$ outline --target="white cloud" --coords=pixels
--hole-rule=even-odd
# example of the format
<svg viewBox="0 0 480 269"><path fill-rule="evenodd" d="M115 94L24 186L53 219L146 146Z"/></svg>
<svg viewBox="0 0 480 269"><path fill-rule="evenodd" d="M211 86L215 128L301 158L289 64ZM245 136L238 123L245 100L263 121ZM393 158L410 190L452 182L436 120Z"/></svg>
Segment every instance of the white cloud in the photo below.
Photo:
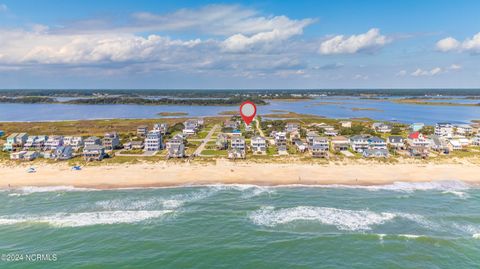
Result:
<svg viewBox="0 0 480 269"><path fill-rule="evenodd" d="M371 28L368 32L362 34L356 35L352 35L348 37L342 35L338 35L331 38L321 43L318 52L325 55L334 54L351 54L359 52L370 52L379 49L387 44L392 41L388 37L381 35L379 29L375 28Z"/></svg>
<svg viewBox="0 0 480 269"><path fill-rule="evenodd" d="M407 71L406 70L403 70L399 71L397 74L396 72L396 76L406 76L407 75Z"/></svg>
<svg viewBox="0 0 480 269"><path fill-rule="evenodd" d="M448 37L438 41L436 44L436 48L440 51L445 52L449 52L453 51L460 52L467 52L475 54L480 53L480 32L479 32L471 38L467 38L463 41L461 42L456 39L452 37Z"/></svg>
<svg viewBox="0 0 480 269"><path fill-rule="evenodd" d="M435 67L430 70L426 70L419 68L418 68L413 72L409 75L417 77L422 76L434 76L439 74L443 72L443 69L439 67Z"/></svg>
<svg viewBox="0 0 480 269"><path fill-rule="evenodd" d="M292 20L283 16L272 18L274 28L269 31L260 32L250 36L247 36L241 33L236 34L229 37L223 42L222 46L225 51L232 52L243 52L258 48L258 46L275 45L294 36L303 34L303 28L312 23L312 20L308 19L297 21L299 20Z"/></svg>
<svg viewBox="0 0 480 269"><path fill-rule="evenodd" d="M451 70L458 70L462 69L462 66L457 64L453 64L448 68Z"/></svg>
<svg viewBox="0 0 480 269"><path fill-rule="evenodd" d="M352 78L355 80L368 80L369 76L368 78L368 75L365 75L357 74Z"/></svg>

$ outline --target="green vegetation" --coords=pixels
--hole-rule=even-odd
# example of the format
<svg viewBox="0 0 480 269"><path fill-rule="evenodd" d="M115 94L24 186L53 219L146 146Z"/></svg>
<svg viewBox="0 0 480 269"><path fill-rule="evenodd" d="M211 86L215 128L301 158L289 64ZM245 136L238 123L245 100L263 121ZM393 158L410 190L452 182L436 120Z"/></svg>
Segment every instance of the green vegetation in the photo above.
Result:
<svg viewBox="0 0 480 269"><path fill-rule="evenodd" d="M4 97L0 97L0 103L23 103L27 104L46 103L53 103L58 102L53 98L46 97L32 96L23 96L21 97L16 98Z"/></svg>
<svg viewBox="0 0 480 269"><path fill-rule="evenodd" d="M177 99L171 98L149 99L137 97L96 97L98 98L93 98L75 99L63 102L61 103L70 104L125 104L148 105L182 105L189 106L193 105L202 106L229 105L239 105L248 99L237 97L233 97L225 99ZM268 103L260 99L252 99L258 105L265 105Z"/></svg>
<svg viewBox="0 0 480 269"><path fill-rule="evenodd" d="M202 155L222 156L227 156L227 151L225 150L216 150L210 149L206 149L201 152Z"/></svg>

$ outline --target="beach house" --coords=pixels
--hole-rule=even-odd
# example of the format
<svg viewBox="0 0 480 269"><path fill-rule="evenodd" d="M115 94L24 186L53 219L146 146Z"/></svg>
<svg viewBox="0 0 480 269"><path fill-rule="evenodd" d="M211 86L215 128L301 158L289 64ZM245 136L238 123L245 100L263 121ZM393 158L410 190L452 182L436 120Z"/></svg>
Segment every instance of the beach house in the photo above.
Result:
<svg viewBox="0 0 480 269"><path fill-rule="evenodd" d="M168 153L168 158L181 158L185 157L185 145L182 143L179 144L177 143L173 144L170 144L170 145L167 151Z"/></svg>
<svg viewBox="0 0 480 269"><path fill-rule="evenodd" d="M96 144L92 144L94 145L85 145L85 147L83 149L83 154L82 152L83 158L87 161L91 161L95 160L99 161L103 159L106 155L105 153L105 149L103 146Z"/></svg>
<svg viewBox="0 0 480 269"><path fill-rule="evenodd" d="M430 138L430 148L435 151L443 153L448 153L449 151L448 147L447 146L447 139L444 137L439 136L435 135L431 135Z"/></svg>
<svg viewBox="0 0 480 269"><path fill-rule="evenodd" d="M227 120L225 120L223 124L224 129L225 128L232 129L238 129L239 125L237 121Z"/></svg>
<svg viewBox="0 0 480 269"><path fill-rule="evenodd" d="M267 145L266 140L264 137L260 136L255 136L251 138L251 147L253 154L262 154L262 155L266 154Z"/></svg>
<svg viewBox="0 0 480 269"><path fill-rule="evenodd" d="M27 152L28 151L23 150L22 151L12 152L10 154L10 159L13 160L22 160L24 156Z"/></svg>
<svg viewBox="0 0 480 269"><path fill-rule="evenodd" d="M73 156L73 150L72 146L68 146L68 145L66 146L60 146L55 149L50 155L51 160L52 159L61 160L67 160L72 158Z"/></svg>
<svg viewBox="0 0 480 269"><path fill-rule="evenodd" d="M90 146L99 145L103 144L101 142L101 139L95 136L91 136L84 140L84 145L85 147Z"/></svg>
<svg viewBox="0 0 480 269"><path fill-rule="evenodd" d="M368 145L368 149L387 149L387 144L385 141L385 140L375 136L374 136L367 138Z"/></svg>
<svg viewBox="0 0 480 269"><path fill-rule="evenodd" d="M338 137L333 137L331 140L331 145L333 150L338 152L341 151L345 151L349 149L350 143L348 138L344 136L336 136Z"/></svg>
<svg viewBox="0 0 480 269"><path fill-rule="evenodd" d="M166 123L156 123L158 124L154 124L153 129L155 131L159 132L163 135L165 135L168 131L168 124Z"/></svg>
<svg viewBox="0 0 480 269"><path fill-rule="evenodd" d="M285 132L276 132L274 138L274 142L277 147L281 147L282 146L286 147L287 143L287 137Z"/></svg>
<svg viewBox="0 0 480 269"><path fill-rule="evenodd" d="M166 144L166 149L168 150L172 147L178 147L178 145L183 145L184 143L184 141L183 136L177 135L167 141Z"/></svg>
<svg viewBox="0 0 480 269"><path fill-rule="evenodd" d="M480 146L480 132L476 134L472 139L472 145L479 146Z"/></svg>
<svg viewBox="0 0 480 269"><path fill-rule="evenodd" d="M351 128L352 126L352 122L350 121L340 121L339 123L341 127L346 128Z"/></svg>
<svg viewBox="0 0 480 269"><path fill-rule="evenodd" d="M296 140L295 139L294 144L299 152L304 152L308 149L308 145L302 141L300 140Z"/></svg>
<svg viewBox="0 0 480 269"><path fill-rule="evenodd" d="M401 150L405 149L405 138L401 136L389 136L387 140L387 145L394 149Z"/></svg>
<svg viewBox="0 0 480 269"><path fill-rule="evenodd" d="M192 135L196 134L197 131L200 125L198 121L199 120L194 119L190 119L186 121L185 120L184 125L183 134L186 135Z"/></svg>
<svg viewBox="0 0 480 269"><path fill-rule="evenodd" d="M286 133L290 133L295 131L299 131L300 125L298 123L288 122L287 122L285 126L285 131Z"/></svg>
<svg viewBox="0 0 480 269"><path fill-rule="evenodd" d="M217 149L220 150L226 150L228 147L228 136L225 134L222 133L218 135L215 144Z"/></svg>
<svg viewBox="0 0 480 269"><path fill-rule="evenodd" d="M372 124L372 129L379 133L387 133L391 132L392 128L392 125L390 124L380 122L376 122Z"/></svg>
<svg viewBox="0 0 480 269"><path fill-rule="evenodd" d="M450 138L453 137L454 132L454 128L452 124L450 123L437 123L435 126L434 133L435 135L440 136L446 137Z"/></svg>
<svg viewBox="0 0 480 269"><path fill-rule="evenodd" d="M460 136L468 136L472 134L473 132L473 128L471 125L465 124L457 124L459 125L455 125L455 135Z"/></svg>
<svg viewBox="0 0 480 269"><path fill-rule="evenodd" d="M235 136L237 137L232 137L231 142L230 148L228 152L228 158L233 159L241 158L245 158L245 148L246 150L245 140L244 138L240 136Z"/></svg>
<svg viewBox="0 0 480 269"><path fill-rule="evenodd" d="M102 140L102 144L106 150L112 150L117 149L120 145L120 140L119 136L117 132L113 132L109 133L106 133L103 138Z"/></svg>
<svg viewBox="0 0 480 269"><path fill-rule="evenodd" d="M74 149L72 150L78 151L83 145L83 138L80 136L65 136L64 139L64 145L69 146L70 146Z"/></svg>
<svg viewBox="0 0 480 269"><path fill-rule="evenodd" d="M144 137L147 135L148 131L148 126L146 125L141 125L137 127L137 132L136 130L137 136Z"/></svg>
<svg viewBox="0 0 480 269"><path fill-rule="evenodd" d="M313 140L312 148L311 146L311 151L312 157L321 158L327 158L329 155L329 142L327 138L325 137L318 137Z"/></svg>
<svg viewBox="0 0 480 269"><path fill-rule="evenodd" d="M144 151L157 151L163 149L163 147L162 134L156 131L149 131L147 134L147 135L144 142Z"/></svg>
<svg viewBox="0 0 480 269"><path fill-rule="evenodd" d="M126 142L123 146L123 148L128 150L137 149L143 149L144 147L144 142L142 141L128 141L130 142Z"/></svg>
<svg viewBox="0 0 480 269"><path fill-rule="evenodd" d="M31 135L33 136L28 136L28 137L24 145L24 149L38 150L38 151L44 148L45 144L46 140L47 142L48 137L43 135L35 136Z"/></svg>
<svg viewBox="0 0 480 269"><path fill-rule="evenodd" d="M47 140L44 145L44 150L47 151L54 150L64 144L64 137L59 135L52 135L54 136L49 136Z"/></svg>
<svg viewBox="0 0 480 269"><path fill-rule="evenodd" d="M407 143L409 147L427 147L427 149L430 145L431 144L429 139L421 133L417 131L417 132L410 133L407 139Z"/></svg>
<svg viewBox="0 0 480 269"><path fill-rule="evenodd" d="M39 157L39 153L36 151L27 151L23 156L22 160L27 161L32 161Z"/></svg>
<svg viewBox="0 0 480 269"><path fill-rule="evenodd" d="M361 153L365 150L369 148L369 144L368 139L369 137L362 135L356 135L349 138L351 148L356 152Z"/></svg>
<svg viewBox="0 0 480 269"><path fill-rule="evenodd" d="M307 131L306 137L306 141L309 148L313 145L313 140L318 137L320 137L318 133L314 131L309 131L308 133Z"/></svg>
<svg viewBox="0 0 480 269"><path fill-rule="evenodd" d="M447 146L450 152L451 151L456 151L461 150L463 149L462 145L458 139L448 139L447 142Z"/></svg>
<svg viewBox="0 0 480 269"><path fill-rule="evenodd" d="M389 155L389 153L387 149L367 149L363 151L362 155L366 158L387 158Z"/></svg>
<svg viewBox="0 0 480 269"><path fill-rule="evenodd" d="M412 132L416 132L419 131L425 126L424 123L413 123L409 126L409 130Z"/></svg>
<svg viewBox="0 0 480 269"><path fill-rule="evenodd" d="M22 148L24 144L25 144L28 137L29 136L25 133L13 133L7 137L6 142L3 146L3 150L6 151L13 151L17 148Z"/></svg>

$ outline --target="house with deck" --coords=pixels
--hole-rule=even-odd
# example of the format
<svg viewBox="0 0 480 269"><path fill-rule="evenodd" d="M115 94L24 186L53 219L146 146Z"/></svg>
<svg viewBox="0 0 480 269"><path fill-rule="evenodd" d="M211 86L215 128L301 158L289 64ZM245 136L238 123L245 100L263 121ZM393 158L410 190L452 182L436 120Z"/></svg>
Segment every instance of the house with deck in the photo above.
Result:
<svg viewBox="0 0 480 269"><path fill-rule="evenodd" d="M70 146L74 149L73 150L77 151L84 145L83 138L80 136L65 136L64 139L64 145L66 146Z"/></svg>
<svg viewBox="0 0 480 269"><path fill-rule="evenodd" d="M435 135L431 135L430 138L430 148L435 151L443 153L448 153L449 151L447 144L447 139L444 137L439 136Z"/></svg>
<svg viewBox="0 0 480 269"><path fill-rule="evenodd" d="M159 132L163 135L165 135L168 131L168 124L166 123L156 123L158 124L154 124L153 129L155 131Z"/></svg>
<svg viewBox="0 0 480 269"><path fill-rule="evenodd" d="M361 153L365 150L369 148L369 144L368 140L369 138L368 136L360 135L356 135L349 138L351 148L356 152Z"/></svg>
<svg viewBox="0 0 480 269"><path fill-rule="evenodd" d="M84 141L84 145L85 147L89 146L100 145L98 146L102 145L101 140L101 139L95 136L93 136L86 138Z"/></svg>
<svg viewBox="0 0 480 269"><path fill-rule="evenodd" d="M476 146L480 146L480 133L477 133L472 139L472 145Z"/></svg>
<svg viewBox="0 0 480 269"><path fill-rule="evenodd" d="M246 147L245 138L240 136L234 136L236 137L232 137L229 151L228 152L228 158L233 159L241 158L245 158L246 154Z"/></svg>
<svg viewBox="0 0 480 269"><path fill-rule="evenodd" d="M228 136L225 134L222 133L218 135L216 140L215 145L218 150L224 150L228 149Z"/></svg>
<svg viewBox="0 0 480 269"><path fill-rule="evenodd" d="M87 161L94 161L92 160L101 161L106 156L105 149L103 146L96 144L92 144L94 145L85 145L84 149L83 147L83 152L82 154L83 158Z"/></svg>
<svg viewBox="0 0 480 269"><path fill-rule="evenodd" d="M372 124L372 129L379 133L390 133L392 129L392 125L391 124L379 122L376 122Z"/></svg>
<svg viewBox="0 0 480 269"><path fill-rule="evenodd" d="M102 140L102 144L106 150L112 150L116 149L120 147L120 140L119 136L117 132L112 132L110 133L106 133Z"/></svg>
<svg viewBox="0 0 480 269"><path fill-rule="evenodd" d="M333 150L339 152L348 150L349 146L350 146L350 142L348 138L344 136L336 136L338 137L333 137L331 140L331 146Z"/></svg>
<svg viewBox="0 0 480 269"><path fill-rule="evenodd" d="M148 131L148 126L146 125L141 125L137 127L137 132L136 130L137 136L141 137L145 137L147 135Z"/></svg>
<svg viewBox="0 0 480 269"><path fill-rule="evenodd" d="M251 147L253 154L258 154L265 155L267 150L267 143L265 138L258 135L251 138Z"/></svg>
<svg viewBox="0 0 480 269"><path fill-rule="evenodd" d="M455 134L455 135L460 136L470 136L472 133L473 135L473 128L471 125L465 124L458 124L454 126Z"/></svg>
<svg viewBox="0 0 480 269"><path fill-rule="evenodd" d="M287 137L285 132L276 132L274 138L274 142L277 147L281 147L282 146L286 147L287 143Z"/></svg>
<svg viewBox="0 0 480 269"><path fill-rule="evenodd" d="M181 144L184 145L184 141L183 136L177 135L167 141L166 144L166 148L167 150L174 146L176 147Z"/></svg>
<svg viewBox="0 0 480 269"><path fill-rule="evenodd" d="M412 132L414 133L410 133L407 139L407 145L410 147L424 147L428 148L429 147L431 143L429 139L421 133L419 132Z"/></svg>
<svg viewBox="0 0 480 269"><path fill-rule="evenodd" d="M389 136L387 140L387 145L394 149L398 150L402 150L406 148L405 141L406 143L406 139L404 137L400 136L392 135L393 136Z"/></svg>
<svg viewBox="0 0 480 269"><path fill-rule="evenodd" d="M169 149L168 147L167 154L168 158L184 158L185 156L185 145L182 143L179 144L177 143L173 144L170 144Z"/></svg>
<svg viewBox="0 0 480 269"><path fill-rule="evenodd" d="M309 131L308 133L307 131L306 137L306 141L309 148L313 145L313 143L314 139L320 137L320 136L317 132L313 131Z"/></svg>
<svg viewBox="0 0 480 269"><path fill-rule="evenodd" d="M10 155L10 159L13 160L22 160L24 156L27 152L26 150L22 150L22 151L11 152Z"/></svg>
<svg viewBox="0 0 480 269"><path fill-rule="evenodd" d="M448 139L447 142L447 146L450 152L452 151L456 151L461 150L464 148L458 139Z"/></svg>
<svg viewBox="0 0 480 269"><path fill-rule="evenodd" d="M311 146L311 151L312 157L319 158L328 158L329 156L329 142L327 138L325 137L318 137L313 140L312 148Z"/></svg>
<svg viewBox="0 0 480 269"><path fill-rule="evenodd" d="M73 156L73 151L74 151L72 146L59 146L61 147L57 147L50 155L51 160L52 159L59 160L67 160L72 158Z"/></svg>
<svg viewBox="0 0 480 269"><path fill-rule="evenodd" d="M26 142L28 138L28 135L25 133L12 133L7 137L6 142L3 146L3 150L6 151L13 151L18 148L22 148Z"/></svg>
<svg viewBox="0 0 480 269"><path fill-rule="evenodd" d="M367 139L368 144L368 148L371 149L387 149L387 144L385 140L375 136L372 136Z"/></svg>
<svg viewBox="0 0 480 269"><path fill-rule="evenodd" d="M147 135L144 142L144 151L150 152L155 151L159 151L159 150L163 149L163 144L162 135L160 132L154 131L149 131L147 134Z"/></svg>
<svg viewBox="0 0 480 269"><path fill-rule="evenodd" d="M46 142L45 141L44 149L45 151L54 150L59 147L64 145L64 137L59 135L52 135L54 136L49 136Z"/></svg>
<svg viewBox="0 0 480 269"><path fill-rule="evenodd" d="M286 133L290 133L296 131L298 132L300 128L300 125L298 123L288 122L287 122L285 126L285 131Z"/></svg>
<svg viewBox="0 0 480 269"><path fill-rule="evenodd" d="M302 141L300 140L296 140L293 142L298 151L303 153L304 152L308 150L308 145Z"/></svg>
<svg viewBox="0 0 480 269"><path fill-rule="evenodd" d="M123 146L124 149L129 150L139 150L144 148L144 142L142 141L128 141L130 142L126 142Z"/></svg>
<svg viewBox="0 0 480 269"><path fill-rule="evenodd" d="M449 138L453 137L454 132L454 128L452 124L450 123L437 123L435 126L434 133L435 135Z"/></svg>

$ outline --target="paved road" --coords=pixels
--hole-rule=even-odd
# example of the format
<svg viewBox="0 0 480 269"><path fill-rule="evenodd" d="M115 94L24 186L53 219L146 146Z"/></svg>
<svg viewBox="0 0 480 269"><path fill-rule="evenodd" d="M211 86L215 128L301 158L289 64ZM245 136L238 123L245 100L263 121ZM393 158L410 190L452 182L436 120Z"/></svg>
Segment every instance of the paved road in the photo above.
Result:
<svg viewBox="0 0 480 269"><path fill-rule="evenodd" d="M220 125L216 125L212 127L212 128L199 146L195 151L193 154L193 156L201 156L201 152L204 150L205 146L207 143L211 138L213 134L219 126Z"/></svg>

